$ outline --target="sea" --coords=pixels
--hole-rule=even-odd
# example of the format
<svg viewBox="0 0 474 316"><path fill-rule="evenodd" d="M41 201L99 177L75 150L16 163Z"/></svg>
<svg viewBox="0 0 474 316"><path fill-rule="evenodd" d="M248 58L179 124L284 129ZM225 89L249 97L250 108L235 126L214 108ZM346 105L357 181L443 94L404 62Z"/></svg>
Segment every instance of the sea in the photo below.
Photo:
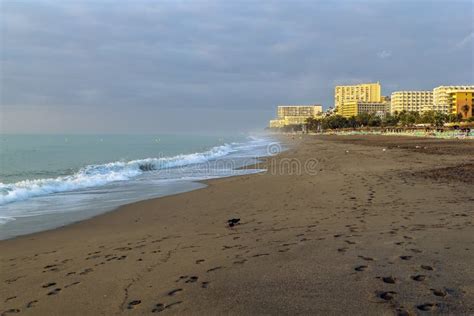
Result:
<svg viewBox="0 0 474 316"><path fill-rule="evenodd" d="M243 134L236 136L181 135L0 135L0 239L4 239L63 226L70 223L86 219L132 202L184 192L205 187L201 180L262 172L262 169L238 169L241 167L257 163L259 157L275 154L274 148L280 148L277 140L267 135L250 136Z"/></svg>

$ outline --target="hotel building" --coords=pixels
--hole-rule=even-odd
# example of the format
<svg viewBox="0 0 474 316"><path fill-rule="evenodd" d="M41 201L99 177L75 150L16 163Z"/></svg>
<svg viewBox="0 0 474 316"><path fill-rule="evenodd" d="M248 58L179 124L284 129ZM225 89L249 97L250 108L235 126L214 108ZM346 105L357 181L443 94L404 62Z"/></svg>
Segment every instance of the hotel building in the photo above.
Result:
<svg viewBox="0 0 474 316"><path fill-rule="evenodd" d="M463 119L469 118L473 116L474 92L469 92L451 92L448 97L448 101L450 105L451 113L456 115L461 114Z"/></svg>
<svg viewBox="0 0 474 316"><path fill-rule="evenodd" d="M381 87L379 82L375 83L369 83L354 85L335 86L335 109L340 113L345 104L349 102L359 101L370 102L381 102Z"/></svg>
<svg viewBox="0 0 474 316"><path fill-rule="evenodd" d="M282 105L277 107L277 119L271 120L269 126L272 128L285 127L283 126L305 124L307 118L312 117L319 117L323 114L322 105Z"/></svg>
<svg viewBox="0 0 474 316"><path fill-rule="evenodd" d="M422 112L428 110L433 104L433 91L396 91L391 94L391 113L405 111L411 111Z"/></svg>
<svg viewBox="0 0 474 316"><path fill-rule="evenodd" d="M378 116L383 117L390 112L390 102L388 101L371 102L359 101L351 101L345 103L340 109L339 114L347 118L365 113L374 114Z"/></svg>
<svg viewBox="0 0 474 316"><path fill-rule="evenodd" d="M459 98L459 100L463 98L461 94L458 98L456 93L474 93L474 85L464 86L440 86L433 89L433 104L431 109L435 111L439 111L443 112L447 114L450 113L454 113L453 110L455 105L453 102Z"/></svg>

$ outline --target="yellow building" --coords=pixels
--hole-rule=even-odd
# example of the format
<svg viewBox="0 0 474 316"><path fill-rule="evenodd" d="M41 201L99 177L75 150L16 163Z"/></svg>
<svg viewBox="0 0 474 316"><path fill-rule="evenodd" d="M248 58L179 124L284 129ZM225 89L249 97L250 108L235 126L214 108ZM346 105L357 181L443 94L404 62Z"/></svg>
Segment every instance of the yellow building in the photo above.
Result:
<svg viewBox="0 0 474 316"><path fill-rule="evenodd" d="M433 104L431 110L444 112L445 114L452 113L452 97L453 93L461 92L468 93L474 93L474 85L462 85L464 86L458 85L460 86L440 86L433 89Z"/></svg>
<svg viewBox="0 0 474 316"><path fill-rule="evenodd" d="M456 115L461 114L463 119L467 119L473 116L474 92L449 92L448 100L450 105L451 113Z"/></svg>
<svg viewBox="0 0 474 316"><path fill-rule="evenodd" d="M335 108L339 113L343 106L348 102L360 101L369 102L381 102L381 86L379 82L375 83L369 83L354 85L335 86Z"/></svg>
<svg viewBox="0 0 474 316"><path fill-rule="evenodd" d="M299 125L304 124L309 117L318 117L322 116L323 109L321 105L282 105L277 107L277 119L273 120L270 120L269 126L272 128L277 128L286 126L291 125Z"/></svg>
<svg viewBox="0 0 474 316"><path fill-rule="evenodd" d="M270 120L269 123L269 127L272 128L277 128L284 127L285 125L285 124L284 120L274 119L275 120Z"/></svg>
<svg viewBox="0 0 474 316"><path fill-rule="evenodd" d="M405 111L411 111L422 112L432 107L433 103L433 91L394 91L391 96L391 113Z"/></svg>
<svg viewBox="0 0 474 316"><path fill-rule="evenodd" d="M345 103L340 109L339 114L347 118L365 113L375 114L382 117L386 115L386 114L390 112L390 102L386 101L380 102L373 102L355 101L351 101Z"/></svg>
<svg viewBox="0 0 474 316"><path fill-rule="evenodd" d="M289 117L314 117L322 115L322 105L282 105L278 107L277 112L278 118Z"/></svg>

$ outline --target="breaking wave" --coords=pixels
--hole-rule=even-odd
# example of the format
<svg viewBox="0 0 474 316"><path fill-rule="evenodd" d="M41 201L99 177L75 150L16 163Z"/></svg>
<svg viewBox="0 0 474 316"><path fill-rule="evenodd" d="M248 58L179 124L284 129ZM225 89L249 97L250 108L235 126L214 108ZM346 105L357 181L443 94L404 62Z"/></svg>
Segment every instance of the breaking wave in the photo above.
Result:
<svg viewBox="0 0 474 316"><path fill-rule="evenodd" d="M208 151L200 153L178 155L173 157L151 158L128 161L118 161L105 164L89 165L70 175L53 178L25 180L14 183L6 184L0 182L0 205L28 199L32 197L81 189L100 186L113 182L128 180L145 172L160 170L185 166L200 163L204 163L227 155L238 150L238 144L228 144L220 146L214 147ZM10 220L9 219L0 219L0 223Z"/></svg>

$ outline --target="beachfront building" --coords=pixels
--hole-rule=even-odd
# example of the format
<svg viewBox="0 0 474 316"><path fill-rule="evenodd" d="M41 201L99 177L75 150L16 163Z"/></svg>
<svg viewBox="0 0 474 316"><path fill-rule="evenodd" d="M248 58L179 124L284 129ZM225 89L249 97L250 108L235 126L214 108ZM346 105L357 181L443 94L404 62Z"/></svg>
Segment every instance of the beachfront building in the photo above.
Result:
<svg viewBox="0 0 474 316"><path fill-rule="evenodd" d="M474 92L470 91L470 92L467 91L463 92L452 92L448 94L448 100L451 112L450 114L461 115L463 119L467 119L473 116Z"/></svg>
<svg viewBox="0 0 474 316"><path fill-rule="evenodd" d="M440 111L447 114L452 113L454 105L452 100L456 99L455 94L458 93L474 93L474 85L460 85L456 86L440 86L433 89L433 103L430 109L436 111ZM461 94L458 98L462 98Z"/></svg>
<svg viewBox="0 0 474 316"><path fill-rule="evenodd" d="M365 113L374 114L380 117L385 117L386 114L390 112L390 102L386 100L382 101L376 102L354 101L346 102L340 109L339 114L347 118Z"/></svg>
<svg viewBox="0 0 474 316"><path fill-rule="evenodd" d="M433 104L433 91L394 91L391 96L391 113L397 112L408 111L422 112L427 110L431 108Z"/></svg>
<svg viewBox="0 0 474 316"><path fill-rule="evenodd" d="M270 120L269 125L270 128L280 128L285 126L285 121L283 120L277 119L273 119L275 120Z"/></svg>
<svg viewBox="0 0 474 316"><path fill-rule="evenodd" d="M346 103L351 102L357 101L370 102L381 102L381 86L379 82L376 83L366 83L355 85L341 85L335 87L335 108L338 113L341 114L342 109Z"/></svg>
<svg viewBox="0 0 474 316"><path fill-rule="evenodd" d="M307 117L305 118L312 117L316 117L322 115L322 105L283 105L278 106L277 113L279 118L288 117Z"/></svg>
<svg viewBox="0 0 474 316"><path fill-rule="evenodd" d="M321 105L280 105L277 109L277 119L270 120L269 127L272 128L277 128L286 126L291 125L298 125L305 124L307 119L311 117L314 118L322 116L323 111Z"/></svg>

